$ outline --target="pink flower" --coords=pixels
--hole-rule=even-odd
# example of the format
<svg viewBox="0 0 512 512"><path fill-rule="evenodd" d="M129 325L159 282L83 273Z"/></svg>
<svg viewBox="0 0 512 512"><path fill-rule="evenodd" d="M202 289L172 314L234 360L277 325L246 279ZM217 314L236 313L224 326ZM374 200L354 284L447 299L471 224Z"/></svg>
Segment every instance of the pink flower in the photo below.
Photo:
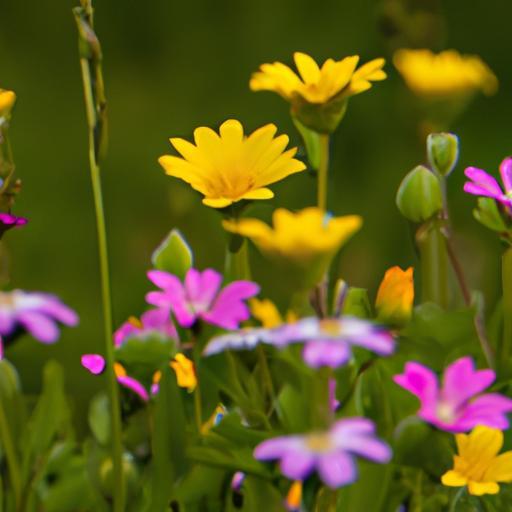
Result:
<svg viewBox="0 0 512 512"><path fill-rule="evenodd" d="M489 369L483 370L475 370L474 361L469 357L464 357L457 360L445 369L441 389L436 375L432 370L416 362L409 362L405 364L405 373L395 376L393 381L419 398L421 406L417 416L443 430L456 433L469 431L478 425L482 425L503 430L509 428L509 422L505 414L512 411L512 399L496 393L480 394L495 381L495 372Z"/></svg>
<svg viewBox="0 0 512 512"><path fill-rule="evenodd" d="M500 165L500 173L504 187L504 191L496 180L484 170L474 167L469 167L465 169L465 176L471 180L464 184L464 191L470 194L480 196L489 197L494 199L505 206L510 214L512 214L512 156L504 159Z"/></svg>
<svg viewBox="0 0 512 512"><path fill-rule="evenodd" d="M189 328L199 319L211 324L227 329L237 329L240 323L250 318L250 310L244 301L259 293L259 286L255 283L248 281L234 281L221 290L222 275L212 269L207 269L202 272L192 268L187 273L183 284L176 276L163 271L153 270L148 272L148 278L163 291L152 291L146 295L147 302L161 308L169 307L181 327Z"/></svg>
<svg viewBox="0 0 512 512"><path fill-rule="evenodd" d="M20 227L27 224L28 220L23 217L18 217L10 213L0 212L0 238L4 232L12 228L16 227Z"/></svg>

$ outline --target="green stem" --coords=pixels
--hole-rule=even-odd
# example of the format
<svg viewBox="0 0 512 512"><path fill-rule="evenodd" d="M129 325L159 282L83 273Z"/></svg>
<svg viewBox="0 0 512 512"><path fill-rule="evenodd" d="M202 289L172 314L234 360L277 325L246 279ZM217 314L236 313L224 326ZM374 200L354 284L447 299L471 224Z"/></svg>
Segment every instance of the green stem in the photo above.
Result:
<svg viewBox="0 0 512 512"><path fill-rule="evenodd" d="M196 425L199 436L201 434L203 422L202 419L202 403L200 389L200 384L198 379L196 387L194 391L194 406Z"/></svg>
<svg viewBox="0 0 512 512"><path fill-rule="evenodd" d="M22 496L21 494L22 488L21 471L16 451L6 415L4 409L2 400L0 400L0 437L3 449L7 459L11 484L14 491L15 502L16 504L16 510L19 510Z"/></svg>
<svg viewBox="0 0 512 512"><path fill-rule="evenodd" d="M499 360L503 368L507 368L512 348L512 246L506 250L502 256L502 280L503 302L503 336L500 348L498 361Z"/></svg>
<svg viewBox="0 0 512 512"><path fill-rule="evenodd" d="M89 163L95 210L100 271L105 351L107 364L106 369L111 417L112 439L112 455L114 478L114 512L125 512L125 485L122 458L123 454L121 410L118 385L114 370L115 356L112 338L113 329L109 263L104 208L99 164L98 160L106 126L105 109L106 101L104 95L99 42L93 31L93 12L90 0L82 0L82 7L74 10L79 32L80 60L89 133Z"/></svg>
<svg viewBox="0 0 512 512"><path fill-rule="evenodd" d="M452 500L450 505L449 512L456 512L457 506L460 499L464 494L466 489L466 487L461 487L457 492Z"/></svg>
<svg viewBox="0 0 512 512"><path fill-rule="evenodd" d="M329 157L329 134L320 134L319 137L320 141L319 156L318 180L317 197L317 202L318 208L325 211L327 207L327 198Z"/></svg>
<svg viewBox="0 0 512 512"><path fill-rule="evenodd" d="M316 373L314 377L313 389L314 397L314 405L312 409L313 414L312 423L317 429L322 430L327 429L331 424L333 420L333 413L330 406L330 402L329 383L332 376L332 369L328 367L321 367Z"/></svg>

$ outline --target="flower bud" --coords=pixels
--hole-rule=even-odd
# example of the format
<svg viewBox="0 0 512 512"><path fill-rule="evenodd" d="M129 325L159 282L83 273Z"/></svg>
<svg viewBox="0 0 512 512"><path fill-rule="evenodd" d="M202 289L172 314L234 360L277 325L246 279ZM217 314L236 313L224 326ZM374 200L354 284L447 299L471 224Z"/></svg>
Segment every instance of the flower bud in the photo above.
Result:
<svg viewBox="0 0 512 512"><path fill-rule="evenodd" d="M395 266L387 270L379 287L376 299L375 305L377 312L377 320L386 324L399 327L405 325L410 318L412 310L414 297L413 268L411 267L404 271L399 266Z"/></svg>
<svg viewBox="0 0 512 512"><path fill-rule="evenodd" d="M447 133L431 133L427 138L427 152L428 160L433 170L442 176L447 177L453 170L458 160L459 152L459 139L455 134Z"/></svg>
<svg viewBox="0 0 512 512"><path fill-rule="evenodd" d="M311 130L318 133L327 134L333 133L336 129L346 113L348 101L347 98L334 99L326 103L317 104L311 103L297 95L293 100L291 109L292 117L297 120L303 125Z"/></svg>
<svg viewBox="0 0 512 512"><path fill-rule="evenodd" d="M413 222L423 222L429 219L442 210L442 197L439 182L433 172L423 166L417 166L405 176L400 185L396 197L396 203L398 208L404 217Z"/></svg>
<svg viewBox="0 0 512 512"><path fill-rule="evenodd" d="M15 103L16 99L16 95L13 91L0 89L0 118L6 118L10 113Z"/></svg>

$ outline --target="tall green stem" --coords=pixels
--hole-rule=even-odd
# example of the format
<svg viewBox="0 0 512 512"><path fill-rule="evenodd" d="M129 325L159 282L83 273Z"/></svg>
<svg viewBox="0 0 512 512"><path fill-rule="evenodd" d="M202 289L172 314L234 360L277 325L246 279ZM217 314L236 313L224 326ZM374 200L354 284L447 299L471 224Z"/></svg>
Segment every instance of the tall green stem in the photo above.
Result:
<svg viewBox="0 0 512 512"><path fill-rule="evenodd" d="M95 209L100 269L102 304L103 311L105 352L107 364L106 369L112 421L112 455L114 474L114 512L125 512L125 486L122 459L123 452L121 412L118 386L114 369L115 357L112 336L113 330L109 264L103 199L100 172L99 157L105 137L106 125L105 101L102 73L100 44L93 30L93 12L90 0L82 0L82 7L74 9L79 35L80 60L89 133L89 163Z"/></svg>
<svg viewBox="0 0 512 512"><path fill-rule="evenodd" d="M502 280L503 302L503 336L500 348L498 361L499 360L503 368L507 368L512 349L512 247L509 247L504 253L502 257Z"/></svg>
<svg viewBox="0 0 512 512"><path fill-rule="evenodd" d="M320 144L320 149L318 175L317 202L318 208L325 211L327 208L327 197L328 179L329 157L329 134L319 134Z"/></svg>
<svg viewBox="0 0 512 512"><path fill-rule="evenodd" d="M3 449L5 453L8 465L11 484L13 489L16 506L16 510L18 510L21 502L22 483L21 476L21 471L18 458L7 419L4 409L3 403L0 399L0 438Z"/></svg>

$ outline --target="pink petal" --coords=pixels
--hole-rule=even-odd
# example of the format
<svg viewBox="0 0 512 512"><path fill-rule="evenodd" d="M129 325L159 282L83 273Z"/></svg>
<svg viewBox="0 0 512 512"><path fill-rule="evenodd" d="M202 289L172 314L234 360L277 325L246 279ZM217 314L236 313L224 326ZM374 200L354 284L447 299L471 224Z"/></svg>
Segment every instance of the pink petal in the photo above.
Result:
<svg viewBox="0 0 512 512"><path fill-rule="evenodd" d="M438 384L436 375L428 368L416 362L408 362L405 366L405 370L404 374L394 376L393 379L395 383L407 390L419 398L423 408L434 408L438 397Z"/></svg>
<svg viewBox="0 0 512 512"><path fill-rule="evenodd" d="M493 428L504 430L508 429L509 423L506 414L512 412L512 399L506 397L502 395L494 393L490 393L478 397L468 405L454 426L460 432L468 431L478 425L484 425Z"/></svg>
<svg viewBox="0 0 512 512"><path fill-rule="evenodd" d="M136 327L131 323L127 321L120 326L113 334L114 341L114 345L117 347L121 346L125 339L141 330Z"/></svg>
<svg viewBox="0 0 512 512"><path fill-rule="evenodd" d="M118 376L117 379L120 385L134 392L144 401L149 401L149 394L145 388L140 382L133 378L128 376Z"/></svg>
<svg viewBox="0 0 512 512"><path fill-rule="evenodd" d="M465 173L466 177L473 181L475 185L481 188L485 192L481 195L485 195L491 197L495 197L499 196L503 194L502 190L497 181L489 174L484 170L473 167L469 167L465 169ZM465 188L466 192L472 193L474 192L470 192Z"/></svg>
<svg viewBox="0 0 512 512"><path fill-rule="evenodd" d="M0 334L6 336L12 333L14 329L15 325L15 321L14 317L13 312L0 309Z"/></svg>
<svg viewBox="0 0 512 512"><path fill-rule="evenodd" d="M21 311L18 315L18 322L35 338L44 343L52 343L56 342L60 334L59 330L55 322L43 314L33 311L27 310L25 311Z"/></svg>
<svg viewBox="0 0 512 512"><path fill-rule="evenodd" d="M210 308L213 301L218 292L223 279L221 274L212 269L207 269L202 272L192 268L187 273L185 280L185 286L187 298L195 307L196 311L206 311Z"/></svg>
<svg viewBox="0 0 512 512"><path fill-rule="evenodd" d="M288 451L282 455L280 466L281 473L288 478L294 480L305 480L314 469L316 458L313 454L305 450L295 450L291 451Z"/></svg>
<svg viewBox="0 0 512 512"><path fill-rule="evenodd" d="M313 368L319 368L325 366L333 368L337 368L345 364L350 360L351 354L350 346L348 343L341 341L318 340L314 341L310 341L305 344L302 355L307 365Z"/></svg>
<svg viewBox="0 0 512 512"><path fill-rule="evenodd" d="M319 475L322 481L329 487L333 489L352 483L357 479L357 469L353 459L350 455L342 451L331 453L322 456L317 463Z"/></svg>
<svg viewBox="0 0 512 512"><path fill-rule="evenodd" d="M263 460L263 461L279 459L290 450L295 450L301 447L301 439L297 436L283 437L285 436L268 439L257 445L254 451L254 458L258 460Z"/></svg>
<svg viewBox="0 0 512 512"><path fill-rule="evenodd" d="M101 356L97 354L86 354L81 357L81 365L91 373L95 375L101 374L104 370L106 365L105 363L105 359Z"/></svg>
<svg viewBox="0 0 512 512"><path fill-rule="evenodd" d="M70 326L76 326L79 322L79 318L75 311L64 304L55 296L47 294L38 294L44 300L37 308L37 310L45 313L53 317L61 323Z"/></svg>
<svg viewBox="0 0 512 512"><path fill-rule="evenodd" d="M506 157L500 165L500 172L503 184L504 184L505 192L507 193L512 190L512 157Z"/></svg>

